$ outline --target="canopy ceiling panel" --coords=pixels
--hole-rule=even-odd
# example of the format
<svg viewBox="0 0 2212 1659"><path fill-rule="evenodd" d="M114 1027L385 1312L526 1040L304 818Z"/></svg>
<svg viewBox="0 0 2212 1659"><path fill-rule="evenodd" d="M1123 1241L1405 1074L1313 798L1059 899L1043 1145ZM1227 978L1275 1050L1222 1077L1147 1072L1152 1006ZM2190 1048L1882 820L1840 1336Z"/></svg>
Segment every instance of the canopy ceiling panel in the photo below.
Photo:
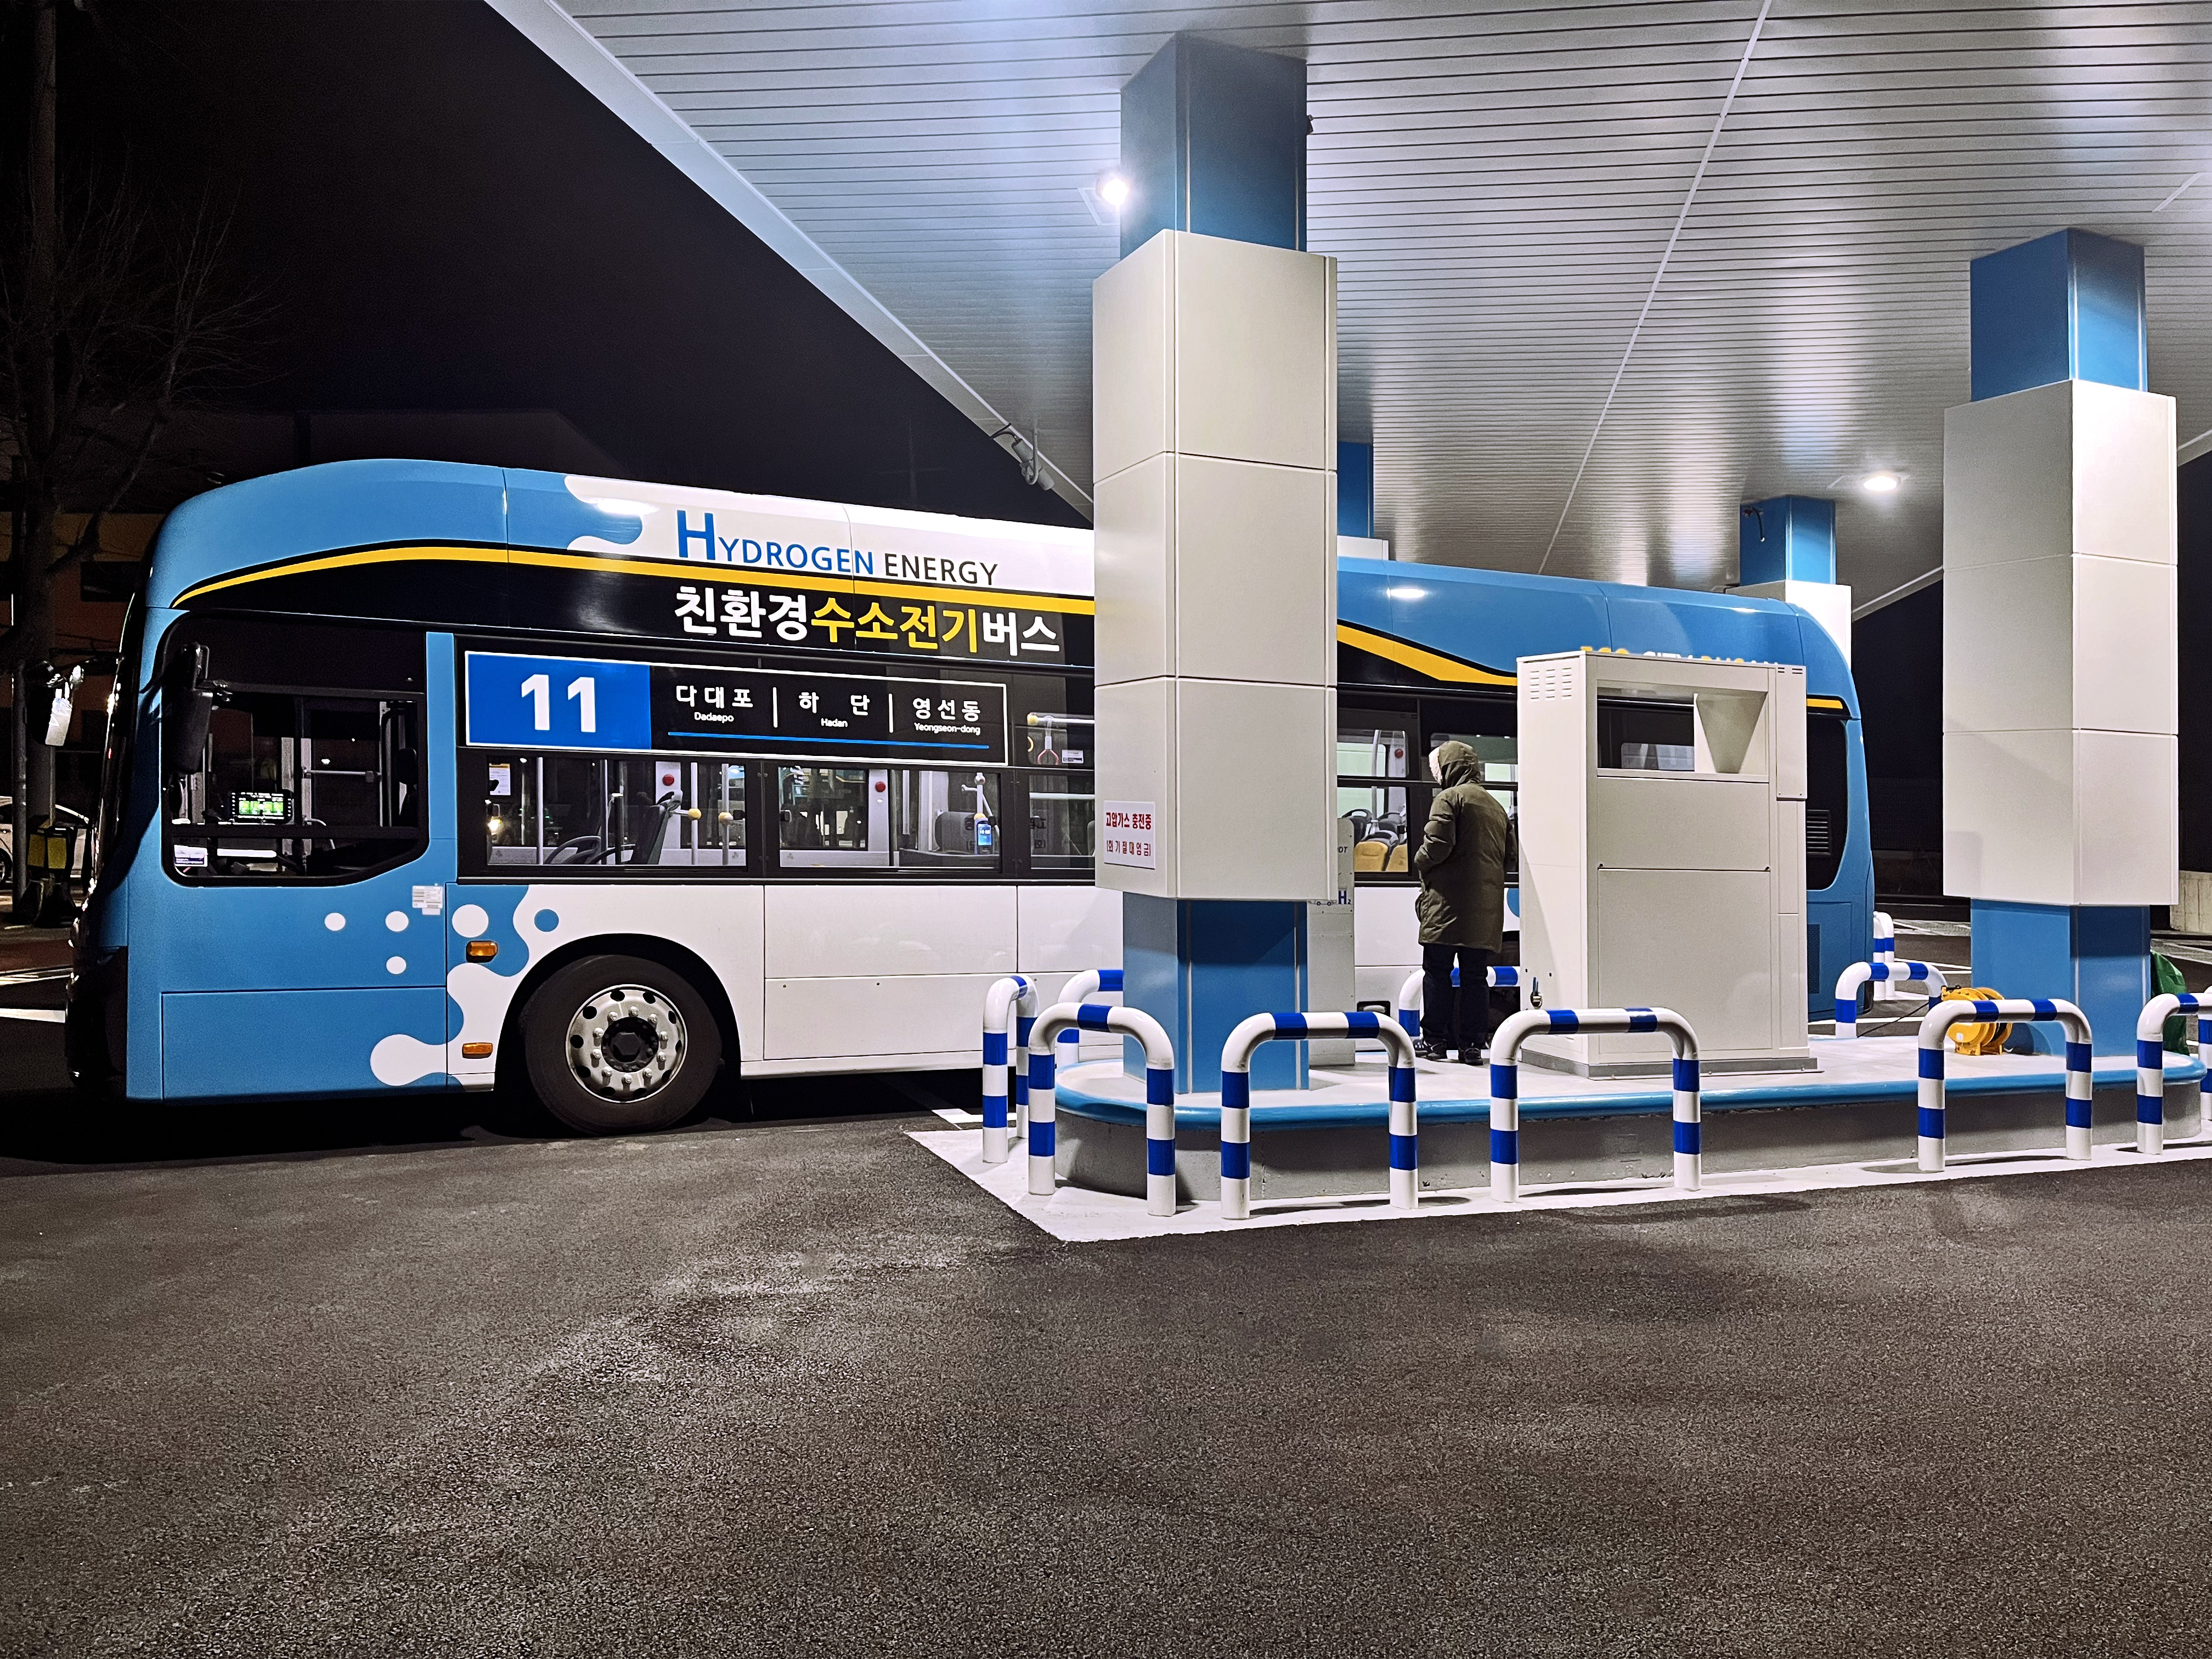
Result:
<svg viewBox="0 0 2212 1659"><path fill-rule="evenodd" d="M1912 5L1706 0L1556 6L1326 3L1196 7L898 0L784 7L676 0L573 0L566 14L920 344L909 359L972 390L971 414L1030 432L1079 501L1090 484L1089 284L1116 256L1116 234L1081 193L1117 157L1119 86L1179 29L1304 58L1310 67L1310 246L1340 258L1344 432L1375 441L1378 528L1405 557L1707 588L1732 580L1738 503L1780 492L1838 495L1843 575L1869 599L1939 560L1942 410L1967 398L1967 260L2069 224L2141 242L2148 249L2153 388L2177 397L2185 440L2212 422L2212 4ZM1896 495L1869 497L1856 481L1875 468L1905 475ZM495 0L509 16L551 0Z"/></svg>

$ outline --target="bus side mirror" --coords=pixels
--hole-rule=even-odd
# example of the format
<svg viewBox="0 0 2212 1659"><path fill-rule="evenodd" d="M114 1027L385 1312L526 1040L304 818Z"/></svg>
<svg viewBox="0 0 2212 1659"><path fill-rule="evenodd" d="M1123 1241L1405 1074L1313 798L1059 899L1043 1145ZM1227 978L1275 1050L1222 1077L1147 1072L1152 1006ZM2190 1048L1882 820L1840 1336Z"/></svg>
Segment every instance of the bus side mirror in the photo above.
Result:
<svg viewBox="0 0 2212 1659"><path fill-rule="evenodd" d="M210 655L205 644L196 642L185 646L172 657L165 671L162 684L165 775L169 780L199 770L204 757L212 716L219 698L210 676Z"/></svg>

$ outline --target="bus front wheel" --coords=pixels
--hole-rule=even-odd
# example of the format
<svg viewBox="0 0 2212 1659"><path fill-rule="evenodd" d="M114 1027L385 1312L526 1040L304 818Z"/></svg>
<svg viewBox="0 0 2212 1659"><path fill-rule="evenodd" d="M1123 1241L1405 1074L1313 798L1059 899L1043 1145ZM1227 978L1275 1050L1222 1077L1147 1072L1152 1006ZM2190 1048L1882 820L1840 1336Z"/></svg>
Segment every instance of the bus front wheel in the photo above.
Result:
<svg viewBox="0 0 2212 1659"><path fill-rule="evenodd" d="M704 1096L722 1062L722 1033L707 1001L683 975L655 962L633 957L606 955L582 958L557 970L532 993L522 1012L522 1036L527 1074L537 1097L555 1117L574 1130L594 1134L647 1132L669 1127L686 1116Z"/></svg>

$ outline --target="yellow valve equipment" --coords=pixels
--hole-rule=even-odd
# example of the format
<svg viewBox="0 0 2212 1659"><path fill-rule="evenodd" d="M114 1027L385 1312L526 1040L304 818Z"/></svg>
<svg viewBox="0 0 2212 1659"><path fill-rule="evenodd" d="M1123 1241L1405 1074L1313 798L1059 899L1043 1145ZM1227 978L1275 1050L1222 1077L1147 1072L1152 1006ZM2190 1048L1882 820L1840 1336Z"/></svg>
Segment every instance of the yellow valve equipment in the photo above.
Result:
<svg viewBox="0 0 2212 1659"><path fill-rule="evenodd" d="M2010 1023L1961 1023L1950 1027L1948 1035L1956 1052L1963 1055L1985 1055L2001 1052L2013 1028ZM2001 992L1984 988L1967 988L1945 990L1941 1000L2002 1000Z"/></svg>

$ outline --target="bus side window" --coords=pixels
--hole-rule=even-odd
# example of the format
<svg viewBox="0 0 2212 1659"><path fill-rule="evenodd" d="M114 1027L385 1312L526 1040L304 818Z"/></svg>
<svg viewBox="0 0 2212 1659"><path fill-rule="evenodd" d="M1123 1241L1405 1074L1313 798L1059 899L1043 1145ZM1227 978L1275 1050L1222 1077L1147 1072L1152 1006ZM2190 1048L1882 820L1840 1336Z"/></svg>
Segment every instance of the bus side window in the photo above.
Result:
<svg viewBox="0 0 2212 1659"><path fill-rule="evenodd" d="M1844 719L1814 712L1808 716L1806 842L1806 876L1808 892L1816 892L1832 885L1840 872L1850 820L1848 742Z"/></svg>
<svg viewBox="0 0 2212 1659"><path fill-rule="evenodd" d="M744 763L676 757L601 757L473 750L464 754L463 774L481 797L481 840L469 842L471 873L520 866L562 866L574 872L611 876L632 868L744 868L747 862Z"/></svg>
<svg viewBox="0 0 2212 1659"><path fill-rule="evenodd" d="M1028 781L1031 869L1040 872L1079 872L1091 870L1097 852L1097 817L1094 774L1086 771L1053 775L1032 775Z"/></svg>
<svg viewBox="0 0 2212 1659"><path fill-rule="evenodd" d="M1346 705L1340 707L1337 741L1336 813L1352 826L1355 874L1407 877L1411 843L1419 832L1418 816L1426 809L1425 775L1413 781L1419 767L1412 750L1416 723L1411 712Z"/></svg>
<svg viewBox="0 0 2212 1659"><path fill-rule="evenodd" d="M476 801L473 832L462 836L464 873L479 876L529 866L606 879L713 870L757 872L747 818L748 765L762 767L773 870L834 880L837 871L998 877L1010 871L1075 878L1090 873L1096 854L1095 775L1087 770L1006 772L999 769L755 763L678 755L606 756L472 749L462 751L463 799ZM1012 827L1026 816L1025 833L1018 845Z"/></svg>
<svg viewBox="0 0 2212 1659"><path fill-rule="evenodd" d="M163 678L166 840L168 867L177 878L191 883L357 879L417 857L424 844L416 735L421 728L422 636L385 630L337 630L274 620L193 619L179 626ZM260 678L272 671L320 674L322 684Z"/></svg>
<svg viewBox="0 0 2212 1659"><path fill-rule="evenodd" d="M1006 854L1001 773L994 769L858 768L792 765L776 769L778 863L786 869L846 867L994 874L1004 867Z"/></svg>

